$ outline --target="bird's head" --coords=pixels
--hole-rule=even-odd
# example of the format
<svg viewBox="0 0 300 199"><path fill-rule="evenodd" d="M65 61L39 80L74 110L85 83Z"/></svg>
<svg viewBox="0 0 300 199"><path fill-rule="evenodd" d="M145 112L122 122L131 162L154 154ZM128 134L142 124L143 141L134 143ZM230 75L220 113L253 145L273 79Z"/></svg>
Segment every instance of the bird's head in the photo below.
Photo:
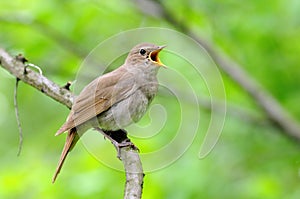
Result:
<svg viewBox="0 0 300 199"><path fill-rule="evenodd" d="M136 66L138 65L143 66L156 67L165 66L160 60L158 54L159 56L159 52L166 46L158 46L154 44L146 43L141 43L132 48L128 55L125 63L128 65L132 66Z"/></svg>

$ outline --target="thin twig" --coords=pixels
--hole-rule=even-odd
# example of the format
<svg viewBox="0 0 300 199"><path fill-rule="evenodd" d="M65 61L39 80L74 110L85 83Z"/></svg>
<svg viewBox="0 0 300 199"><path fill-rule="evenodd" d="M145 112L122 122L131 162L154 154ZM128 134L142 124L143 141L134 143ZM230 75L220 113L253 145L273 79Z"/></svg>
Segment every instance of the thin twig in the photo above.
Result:
<svg viewBox="0 0 300 199"><path fill-rule="evenodd" d="M31 63L29 63L24 66L26 67L25 70L26 70L27 67L31 67L37 70L38 70L39 74L42 75L43 75L41 68Z"/></svg>
<svg viewBox="0 0 300 199"><path fill-rule="evenodd" d="M17 156L20 156L22 150L23 144L23 133L20 120L19 113L17 98L17 94L18 84L20 80L19 78L16 78L16 82L14 92L14 105L16 118L19 131L19 145L18 149Z"/></svg>

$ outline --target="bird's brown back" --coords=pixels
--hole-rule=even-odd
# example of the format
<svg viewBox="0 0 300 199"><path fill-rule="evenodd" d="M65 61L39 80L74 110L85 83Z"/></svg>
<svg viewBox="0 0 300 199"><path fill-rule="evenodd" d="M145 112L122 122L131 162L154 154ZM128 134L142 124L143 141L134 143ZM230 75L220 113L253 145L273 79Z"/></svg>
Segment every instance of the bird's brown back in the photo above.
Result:
<svg viewBox="0 0 300 199"><path fill-rule="evenodd" d="M66 122L62 126L57 132L56 135L58 135L70 129L82 124L87 121L95 117L99 114L109 109L113 105L126 98L130 96L138 87L135 86L135 81L134 76L130 73L125 68L121 66L121 67L96 79L86 86L81 92L78 97L75 98L74 104Z"/></svg>

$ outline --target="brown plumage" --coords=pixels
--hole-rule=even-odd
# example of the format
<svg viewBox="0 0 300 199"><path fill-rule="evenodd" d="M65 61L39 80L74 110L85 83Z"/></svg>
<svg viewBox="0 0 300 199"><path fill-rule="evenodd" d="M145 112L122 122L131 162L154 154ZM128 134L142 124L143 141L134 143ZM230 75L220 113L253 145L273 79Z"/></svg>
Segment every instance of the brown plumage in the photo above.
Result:
<svg viewBox="0 0 300 199"><path fill-rule="evenodd" d="M75 100L67 120L57 132L55 135L59 135L67 131L68 133L64 148L52 181L54 183L70 150L74 147L79 138L78 134L81 135L90 128L98 126L104 130L116 131L125 127L133 122L137 122L144 114L151 101L157 92L158 84L156 76L159 66L163 66L158 57L158 54L165 46L157 46L153 44L143 43L134 47L130 52L124 64L115 70L111 72L99 77L86 86Z"/></svg>

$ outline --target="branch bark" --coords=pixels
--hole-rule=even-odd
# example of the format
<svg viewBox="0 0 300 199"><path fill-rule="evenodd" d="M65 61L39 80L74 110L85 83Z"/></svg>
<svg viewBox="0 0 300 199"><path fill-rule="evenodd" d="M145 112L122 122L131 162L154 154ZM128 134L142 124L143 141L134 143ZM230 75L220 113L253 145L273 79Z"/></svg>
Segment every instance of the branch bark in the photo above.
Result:
<svg viewBox="0 0 300 199"><path fill-rule="evenodd" d="M25 83L35 88L48 96L53 99L66 106L70 109L72 106L74 96L73 95L70 91L64 88L62 88L53 82L48 79L44 76L25 66L22 62L17 60L8 54L5 50L0 48L0 62L1 66L11 73L11 74Z"/></svg>
<svg viewBox="0 0 300 199"><path fill-rule="evenodd" d="M122 147L121 152L121 157L120 157L123 163L126 173L126 181L124 193L124 199L140 199L142 195L143 183L144 174L142 168L142 164L140 160L140 158L137 151L128 151L128 149Z"/></svg>
<svg viewBox="0 0 300 199"><path fill-rule="evenodd" d="M149 1L145 0L136 0L136 2L142 12L149 15L154 16L158 16L164 19L177 29L186 34L192 38L200 44L208 53L221 70L225 73L248 93L254 100L257 104L265 113L270 121L276 125L281 131L290 137L300 142L300 126L299 122L294 119L280 104L277 100L243 69L243 67L236 62L232 60L218 49L216 46L214 46L208 41L191 31L189 27L177 20L168 10L164 5L161 0L153 0Z"/></svg>
<svg viewBox="0 0 300 199"><path fill-rule="evenodd" d="M21 62L9 55L5 50L0 48L0 65L14 76L29 85L35 88L45 94L49 97L64 105L70 109L72 106L74 95L68 90L58 85L45 77L41 74L29 68ZM124 197L126 199L136 199L141 198L142 192L143 178L144 176L142 166L138 152L138 150L133 149L130 147L122 147L120 154L120 158L124 166L125 171L126 175L126 179Z"/></svg>

